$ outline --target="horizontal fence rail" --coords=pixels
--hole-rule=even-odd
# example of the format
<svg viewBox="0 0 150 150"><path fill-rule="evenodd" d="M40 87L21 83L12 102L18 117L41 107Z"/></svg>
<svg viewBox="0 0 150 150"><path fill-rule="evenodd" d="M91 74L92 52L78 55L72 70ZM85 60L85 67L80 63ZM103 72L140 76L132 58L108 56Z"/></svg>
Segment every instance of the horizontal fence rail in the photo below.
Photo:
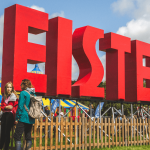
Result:
<svg viewBox="0 0 150 150"><path fill-rule="evenodd" d="M117 119L113 120L112 118L102 118L100 122L100 120L95 118L93 120L82 115L79 119L75 117L75 121L68 117L64 118L62 117L60 122L58 122L58 117L51 119L51 122L48 121L48 118L45 119L45 122L43 122L43 118L40 118L40 121L36 120L33 126L31 135L32 139L32 150L48 150L46 149L54 150L61 149L59 150L68 149L73 150L80 149L87 149L98 148L120 146L143 145L150 145L150 119L126 119L125 116L121 119ZM15 144L14 139L12 138L15 131L15 125L12 130L11 135L10 149L15 149ZM25 141L23 135L22 140L22 146L25 150Z"/></svg>

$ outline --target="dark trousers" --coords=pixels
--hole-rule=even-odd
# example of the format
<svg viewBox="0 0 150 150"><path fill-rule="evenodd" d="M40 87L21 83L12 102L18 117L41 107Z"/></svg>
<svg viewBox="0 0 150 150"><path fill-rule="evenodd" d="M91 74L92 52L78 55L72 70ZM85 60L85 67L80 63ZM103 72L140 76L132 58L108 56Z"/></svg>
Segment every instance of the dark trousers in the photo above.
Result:
<svg viewBox="0 0 150 150"><path fill-rule="evenodd" d="M24 131L25 133L25 140L27 141L31 141L31 134L32 124L22 123L24 122L18 122L18 125L17 123L16 128L14 136L15 141L21 141L21 137L23 133Z"/></svg>
<svg viewBox="0 0 150 150"><path fill-rule="evenodd" d="M10 112L7 112L3 113L1 120L1 138L0 145L0 149L2 149L5 143L5 150L7 150L9 146L10 140L10 133L12 126L13 128L14 121L13 114Z"/></svg>

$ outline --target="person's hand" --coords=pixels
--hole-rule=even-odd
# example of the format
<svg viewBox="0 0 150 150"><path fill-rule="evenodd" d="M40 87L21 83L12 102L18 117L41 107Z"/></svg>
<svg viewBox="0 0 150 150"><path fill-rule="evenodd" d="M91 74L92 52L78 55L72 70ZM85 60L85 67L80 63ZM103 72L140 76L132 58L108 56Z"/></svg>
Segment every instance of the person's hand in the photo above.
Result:
<svg viewBox="0 0 150 150"><path fill-rule="evenodd" d="M15 124L18 124L18 121L16 119Z"/></svg>
<svg viewBox="0 0 150 150"><path fill-rule="evenodd" d="M13 107L12 105L9 105L4 108L11 110Z"/></svg>

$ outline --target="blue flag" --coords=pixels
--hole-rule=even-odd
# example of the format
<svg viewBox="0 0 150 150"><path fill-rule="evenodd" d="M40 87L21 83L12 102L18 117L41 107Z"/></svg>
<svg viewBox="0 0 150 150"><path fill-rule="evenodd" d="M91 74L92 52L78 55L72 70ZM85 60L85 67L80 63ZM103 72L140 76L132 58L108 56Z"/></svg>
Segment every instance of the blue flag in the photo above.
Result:
<svg viewBox="0 0 150 150"><path fill-rule="evenodd" d="M59 103L59 99L57 99L53 101L51 108L51 112L54 113L55 113L55 111L57 107L57 106Z"/></svg>
<svg viewBox="0 0 150 150"><path fill-rule="evenodd" d="M99 105L98 105L95 112L95 117L98 118L99 118ZM104 102L101 102L101 111L102 109L102 108L104 104Z"/></svg>

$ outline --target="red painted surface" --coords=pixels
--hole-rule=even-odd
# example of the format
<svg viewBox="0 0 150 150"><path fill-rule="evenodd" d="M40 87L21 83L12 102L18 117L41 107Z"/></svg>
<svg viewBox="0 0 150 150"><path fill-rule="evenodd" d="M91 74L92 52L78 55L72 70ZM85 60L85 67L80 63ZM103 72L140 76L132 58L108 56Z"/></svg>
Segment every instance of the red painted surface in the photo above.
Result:
<svg viewBox="0 0 150 150"><path fill-rule="evenodd" d="M126 52L129 53L131 52L130 39L130 38L116 34L111 32L112 33L107 33L104 35L104 39L100 39L99 45L99 49L101 50L105 50L106 52L106 94L106 99L109 100L114 100L125 99L125 54Z"/></svg>
<svg viewBox="0 0 150 150"><path fill-rule="evenodd" d="M46 47L42 45L31 43L28 42L28 32L35 34L37 34L48 30L48 14L43 12L42 12L26 7L17 4L12 6L5 9L4 20L4 35L3 44L2 73L2 92L4 91L4 87L5 85L8 81L12 81L14 85L15 90L20 91L20 86L22 79L26 78L30 79L32 83L36 89L36 92L42 93L46 93L46 87L47 79L46 75L27 73L27 62L30 63L45 62L46 60Z"/></svg>
<svg viewBox="0 0 150 150"><path fill-rule="evenodd" d="M35 88L37 93L47 93L47 95L60 96L62 95L76 97L86 96L93 97L104 98L104 88L97 87L103 79L104 70L102 64L97 55L95 48L96 41L99 40L99 49L105 51L106 51L106 100L118 100L122 99L129 102L146 101L150 101L150 51L150 44L139 41L130 41L130 38L115 34L116 33L106 33L105 36L103 30L89 26L87 26L76 29L72 36L72 21L64 18L58 17L48 20L48 14L26 7L17 4L5 9L4 20L3 56L2 61L2 92L4 92L4 86L8 81L12 81L16 90L20 92L20 84L22 79L26 78L30 79ZM46 75L27 73L27 63L38 63L41 62L46 62L45 71ZM28 33L37 34L41 33L47 31L46 36L46 46L28 42ZM76 83L71 87L72 53L79 66L79 77ZM146 67L143 66L143 57L146 57ZM146 79L146 88L143 87L143 80Z"/></svg>
<svg viewBox="0 0 150 150"><path fill-rule="evenodd" d="M126 58L126 101L134 102L139 101L150 101L150 67L150 44L136 40L131 42L131 54L125 54L127 55ZM143 66L143 57L147 58L146 59L146 66L147 67ZM144 78L146 81L146 88L143 87L143 82Z"/></svg>
<svg viewBox="0 0 150 150"><path fill-rule="evenodd" d="M47 75L47 95L66 95L70 96L71 94L71 82L72 62L72 21L64 18L58 17L54 18L49 20L49 27L48 31L46 35L46 63L45 72Z"/></svg>
<svg viewBox="0 0 150 150"><path fill-rule="evenodd" d="M75 59L78 64L79 68L79 72L80 72L77 82L74 83L74 85L72 85L72 97L88 96L93 97L104 97L104 88L97 87L101 82L103 78L104 70L102 64L99 59L96 52L95 47L96 41L104 36L104 31L100 29L89 26L84 26L86 27L79 28L74 31L73 36L73 48L72 52Z"/></svg>

